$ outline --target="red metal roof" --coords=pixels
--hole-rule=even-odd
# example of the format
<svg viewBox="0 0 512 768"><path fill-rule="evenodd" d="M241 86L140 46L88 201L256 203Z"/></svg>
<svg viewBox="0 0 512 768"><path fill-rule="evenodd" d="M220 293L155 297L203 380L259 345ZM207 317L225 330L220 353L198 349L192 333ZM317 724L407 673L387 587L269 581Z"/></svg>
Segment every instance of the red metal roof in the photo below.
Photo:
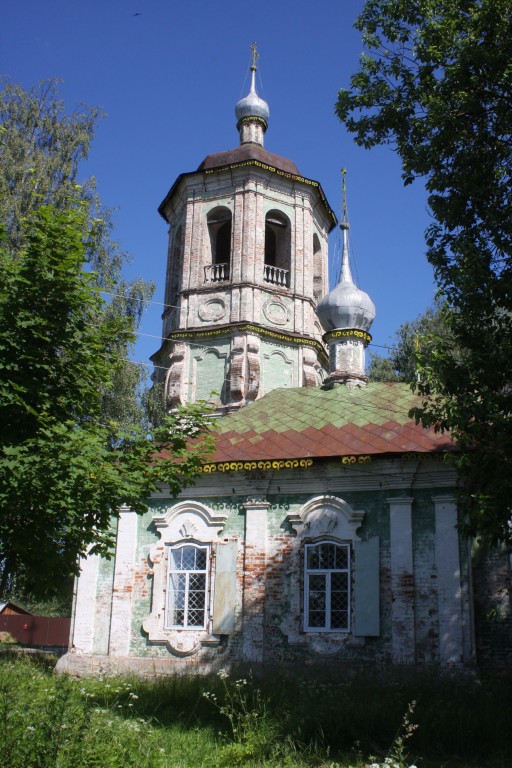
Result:
<svg viewBox="0 0 512 768"><path fill-rule="evenodd" d="M213 462L311 458L318 457L376 455L404 453L426 453L439 452L454 449L449 435L438 433L415 424L408 412L420 401L407 385L399 383L375 383L361 389L348 389L344 386L337 386L330 390L315 388L277 389L257 401L219 419L214 425L218 435Z"/></svg>

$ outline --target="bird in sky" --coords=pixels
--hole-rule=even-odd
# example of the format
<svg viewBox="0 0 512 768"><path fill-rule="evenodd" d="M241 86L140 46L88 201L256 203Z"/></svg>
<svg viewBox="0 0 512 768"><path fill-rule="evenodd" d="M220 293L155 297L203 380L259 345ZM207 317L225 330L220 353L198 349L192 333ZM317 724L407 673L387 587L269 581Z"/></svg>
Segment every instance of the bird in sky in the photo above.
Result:
<svg viewBox="0 0 512 768"><path fill-rule="evenodd" d="M137 16L141 16L142 14L141 12L137 12L132 14L133 17Z"/></svg>

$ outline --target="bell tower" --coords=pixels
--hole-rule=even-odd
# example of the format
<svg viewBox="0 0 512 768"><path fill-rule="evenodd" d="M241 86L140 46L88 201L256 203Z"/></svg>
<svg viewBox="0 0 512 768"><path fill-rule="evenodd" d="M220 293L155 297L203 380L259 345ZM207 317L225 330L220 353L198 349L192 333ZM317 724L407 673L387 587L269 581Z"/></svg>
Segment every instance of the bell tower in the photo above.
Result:
<svg viewBox="0 0 512 768"><path fill-rule="evenodd" d="M327 238L337 221L318 182L302 177L294 162L265 150L263 144L269 120L269 105L257 94L256 81L258 53L252 45L250 92L235 105L240 144L235 149L208 155L195 171L180 174L158 209L170 227L161 347L153 356L156 380L164 380L168 407L204 399L214 400L220 413L235 409L278 387L316 386L322 383L329 362L316 312L317 301L328 292Z"/></svg>

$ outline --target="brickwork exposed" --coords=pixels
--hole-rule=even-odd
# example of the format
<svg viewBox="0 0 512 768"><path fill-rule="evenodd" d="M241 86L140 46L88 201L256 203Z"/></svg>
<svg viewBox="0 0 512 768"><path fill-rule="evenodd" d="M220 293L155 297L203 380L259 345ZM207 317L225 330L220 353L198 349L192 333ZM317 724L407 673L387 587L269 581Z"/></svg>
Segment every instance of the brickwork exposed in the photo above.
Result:
<svg viewBox="0 0 512 768"><path fill-rule="evenodd" d="M512 662L510 555L479 550L474 574L469 544L457 527L456 474L440 457L454 448L448 436L421 429L409 416L415 395L402 384L366 384L363 354L375 308L366 293L367 329L354 328L342 300L333 303L339 323L324 336L316 313L317 303L328 291L327 238L336 220L317 182L301 177L294 163L262 149L269 109L253 91L237 105L241 147L207 157L195 172L181 174L158 209L170 227L161 347L153 357L156 381L164 382L169 407L213 396L219 412L216 451L195 485L176 499L164 489L154 495L144 516L121 510L114 561L85 558L78 581L70 652L59 661L58 670L75 674L204 674L242 664L258 668L284 668L332 675L371 665L466 667L476 663L505 667ZM327 377L328 358L324 338L331 343L331 375ZM350 276L347 248L343 274ZM476 632L473 612L473 589L476 595Z"/></svg>
<svg viewBox="0 0 512 768"><path fill-rule="evenodd" d="M150 511L140 519L128 512L123 522L125 573L114 575L111 626L104 618L89 635L84 629L85 610L79 624L75 623L74 650L60 664L61 670L85 673L128 670L142 674L205 673L241 662L343 672L346 667L379 663L463 665L474 664L474 648L462 635L469 632L470 619L464 595L470 572L470 561L439 548L448 542L454 518L450 498L454 474L438 462L408 465L408 471L397 474L397 464L382 460L360 470L329 462L299 473L291 471L229 472L215 478L205 477L194 487L194 504L199 504L222 527L212 543L210 614L215 603L215 553L218 547L235 542L237 555L234 577L233 620L227 635L208 631L197 640L197 632L174 631L171 643L151 641L143 628L153 606L166 603L159 592L165 583L165 570L157 584L152 552L161 551L161 564L166 564L165 546L152 522L170 514L178 502L166 498L164 491L154 502ZM378 633L373 636L357 636L353 630L347 633L304 633L304 542L325 538L350 542L352 536L363 542L379 540ZM108 581L108 569L92 565L97 571L79 581L78 601L96 606ZM351 613L357 611L353 587ZM192 533L190 513L186 513L188 529ZM204 533L191 534L204 541ZM95 632L94 653L90 638Z"/></svg>
<svg viewBox="0 0 512 768"><path fill-rule="evenodd" d="M213 173L205 171L184 176L166 203L165 214L170 224L165 303L171 305L164 314L162 347L154 357L157 379L166 376L167 397L171 405L204 397L207 389L217 389L221 405L236 407L269 391L273 383L260 387L264 350L248 344L248 333L242 325L252 324L252 337L262 328L277 334L269 358L283 346L292 351L289 376L293 386L319 384L325 373L326 352L315 311L317 296L327 293L327 237L332 221L314 185L278 176L270 169L249 165ZM265 222L272 211L282 212L289 223L290 261L287 273L265 272ZM211 241L208 231L208 214L219 206L231 213L232 234L229 266L220 280L212 269ZM203 366L192 364L198 355L197 343L213 350L227 344L230 349ZM270 346L273 338L262 330L261 341ZM305 346L297 336L316 341L316 345ZM216 387L210 387L214 362ZM320 246L314 254L314 234ZM318 274L313 284L314 258Z"/></svg>

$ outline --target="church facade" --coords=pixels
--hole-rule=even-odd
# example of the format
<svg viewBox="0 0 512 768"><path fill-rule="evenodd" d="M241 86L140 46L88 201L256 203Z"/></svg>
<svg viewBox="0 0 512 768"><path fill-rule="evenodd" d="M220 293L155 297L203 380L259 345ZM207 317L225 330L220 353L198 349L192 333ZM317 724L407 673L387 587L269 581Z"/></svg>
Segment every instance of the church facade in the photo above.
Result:
<svg viewBox="0 0 512 768"><path fill-rule="evenodd" d="M337 222L318 182L302 177L294 164L262 147L269 118L268 104L257 95L254 57L250 92L235 108L241 144L233 150L208 156L194 172L181 174L158 209L170 227L162 344L153 358L157 378L163 382L169 406L213 398L217 407L215 453L193 486L174 499L164 487L151 499L145 516L123 509L119 515L115 557L108 561L93 555L84 559L77 585L70 650L59 662L59 670L76 674L137 673L147 675L213 672L243 663L257 669L286 668L329 672L371 664L463 666L476 662L470 545L457 531L456 474L442 458L453 447L448 437L422 429L407 416L416 398L405 384L366 383L365 352L375 311L372 300L354 284L349 267L348 220L342 222L344 246L341 276L335 290L328 292L327 236Z"/></svg>

